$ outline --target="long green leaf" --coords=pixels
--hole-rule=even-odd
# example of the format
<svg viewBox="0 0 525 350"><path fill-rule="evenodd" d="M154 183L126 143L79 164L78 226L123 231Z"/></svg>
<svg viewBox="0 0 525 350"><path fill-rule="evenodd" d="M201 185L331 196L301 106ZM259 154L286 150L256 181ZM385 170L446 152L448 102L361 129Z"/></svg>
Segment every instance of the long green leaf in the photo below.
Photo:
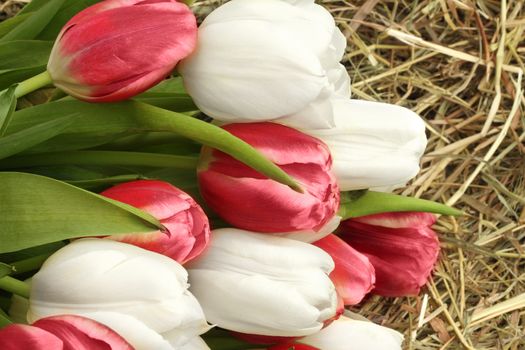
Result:
<svg viewBox="0 0 525 350"><path fill-rule="evenodd" d="M457 216L462 215L461 211L442 204L431 201L411 197L407 197L389 193L367 191L366 193L362 193L353 200L347 195L343 196L345 200L341 204L338 215L345 219L380 213L391 212L405 212L409 211L422 212L429 212L439 214Z"/></svg>
<svg viewBox="0 0 525 350"><path fill-rule="evenodd" d="M0 137L3 136L10 122L13 113L16 107L16 99L15 94L16 84L8 89L0 92Z"/></svg>
<svg viewBox="0 0 525 350"><path fill-rule="evenodd" d="M52 138L60 133L73 123L75 117L74 113L70 115L32 126L9 135L0 137L0 160L18 153L33 146L37 145L42 142Z"/></svg>
<svg viewBox="0 0 525 350"><path fill-rule="evenodd" d="M81 189L63 182L41 176L25 173L3 172L0 176L0 216L2 220L0 227L0 253L9 252L48 243L79 237L109 235L127 233L139 233L152 232L162 228L159 222L150 215L130 206Z"/></svg>
<svg viewBox="0 0 525 350"><path fill-rule="evenodd" d="M44 71L45 71L50 51L53 43L49 41L27 40L17 40L0 43L0 90L8 87L13 84L24 80Z"/></svg>
<svg viewBox="0 0 525 350"><path fill-rule="evenodd" d="M13 323L5 313L4 311L0 309L0 329L8 325Z"/></svg>
<svg viewBox="0 0 525 350"><path fill-rule="evenodd" d="M62 134L45 143L40 144L35 152L39 153L87 148L109 142L119 136L155 131L172 132L211 147L221 150L272 179L287 185L296 190L301 191L300 186L285 172L248 144L219 127L191 117L134 101L110 104L90 104L77 101L58 101L25 109L15 113L7 133L18 131L36 123L45 121L65 114L76 113L80 115L76 122L65 129Z"/></svg>
<svg viewBox="0 0 525 350"><path fill-rule="evenodd" d="M37 11L32 12L30 17L25 20L0 39L1 41L32 39L36 37L46 26L52 19L62 5L65 0L50 0Z"/></svg>
<svg viewBox="0 0 525 350"><path fill-rule="evenodd" d="M4 36L27 19L30 15L29 13L27 14L23 14L19 13L18 15L7 19L1 22L0 23L0 38Z"/></svg>

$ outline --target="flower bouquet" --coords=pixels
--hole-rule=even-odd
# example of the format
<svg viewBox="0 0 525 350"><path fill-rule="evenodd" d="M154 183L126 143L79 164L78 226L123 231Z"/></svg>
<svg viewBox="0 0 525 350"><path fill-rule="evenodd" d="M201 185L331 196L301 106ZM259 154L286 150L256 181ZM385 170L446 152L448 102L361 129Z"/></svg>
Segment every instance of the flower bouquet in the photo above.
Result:
<svg viewBox="0 0 525 350"><path fill-rule="evenodd" d="M371 294L388 297L417 295L428 279L439 255L439 241L432 227L438 215L460 215L460 211L435 202L392 194L416 175L426 145L425 124L417 114L400 106L350 98L350 78L342 61L347 41L328 11L311 0L232 0L210 13L199 26L188 5L174 0L33 1L14 17L0 24L0 57L6 62L0 74L0 281L0 349L264 349L273 350L296 349L400 349L404 337L398 332L375 324L347 310Z"/></svg>

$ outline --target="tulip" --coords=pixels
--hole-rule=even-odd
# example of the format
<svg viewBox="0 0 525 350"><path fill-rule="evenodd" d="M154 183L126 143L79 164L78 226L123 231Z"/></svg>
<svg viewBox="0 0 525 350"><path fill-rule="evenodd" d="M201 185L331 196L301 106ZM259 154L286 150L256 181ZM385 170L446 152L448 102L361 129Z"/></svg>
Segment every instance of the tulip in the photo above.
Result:
<svg viewBox="0 0 525 350"><path fill-rule="evenodd" d="M376 272L376 284L373 293L385 296L396 296L417 295L422 287L426 283L437 260L439 252L439 241L437 235L430 227L436 222L436 217L430 213L407 212L386 213L360 217L344 221L339 230L340 237L354 248L368 257Z"/></svg>
<svg viewBox="0 0 525 350"><path fill-rule="evenodd" d="M68 21L59 34L51 53L47 69L55 85L72 96L88 102L110 102L126 99L146 90L164 79L174 68L177 62L192 52L196 45L197 29L195 17L187 6L174 0L108 0L87 8L76 15Z"/></svg>
<svg viewBox="0 0 525 350"><path fill-rule="evenodd" d="M233 0L223 5L208 15L199 28L199 40L195 52L180 63L179 71L183 78L186 89L201 110L215 119L226 122L247 122L268 121L286 117L288 125L295 126L308 125L312 127L326 127L331 125L331 107L327 100L333 93L348 98L350 94L350 84L347 70L338 62L343 58L347 40L338 28L329 12L312 0L297 2L276 0Z"/></svg>
<svg viewBox="0 0 525 350"><path fill-rule="evenodd" d="M403 341L403 336L399 333L391 329L377 325L372 322L355 320L342 316L329 326L317 333L301 339L299 342L308 345L325 350L346 350L350 349L369 350L401 350L401 345Z"/></svg>
<svg viewBox="0 0 525 350"><path fill-rule="evenodd" d="M331 157L327 147L319 140L288 127L272 123L255 123L251 124L230 124L223 128L250 144L292 176L304 187L304 193L298 193L286 186L271 180L249 168L245 165L222 152L205 147L202 152L198 172L198 177L201 193L207 204L225 220L234 226L252 231L273 233L309 230L320 231L334 216L339 204L339 193L335 178L331 172Z"/></svg>
<svg viewBox="0 0 525 350"><path fill-rule="evenodd" d="M140 180L117 185L101 193L103 196L128 204L145 211L157 218L165 228L165 230L146 234L127 234L108 236L107 238L130 244L168 256L182 264L200 254L205 248L209 240L209 223L205 213L197 203L187 194L167 182L148 180Z"/></svg>
<svg viewBox="0 0 525 350"><path fill-rule="evenodd" d="M342 298L345 305L355 305L362 301L366 294L372 290L375 282L375 270L368 258L351 247L338 237L332 234L314 243L314 245L322 249L330 255L334 261L335 267L330 276L336 288L338 295Z"/></svg>
<svg viewBox="0 0 525 350"><path fill-rule="evenodd" d="M33 322L46 316L65 314L90 315L101 310L127 315L135 318L154 331L173 341L178 339L181 346L190 339L208 330L202 309L193 295L188 291L187 273L181 265L169 258L128 244L102 239L83 239L77 240L54 253L44 264L38 273L33 275L28 316L28 321Z"/></svg>
<svg viewBox="0 0 525 350"><path fill-rule="evenodd" d="M31 326L19 324L12 324L0 330L0 343L2 346L2 350L91 350L96 349L119 350L135 350L126 340L109 328L104 325L85 317L70 315L63 315L40 319Z"/></svg>
<svg viewBox="0 0 525 350"><path fill-rule="evenodd" d="M388 191L403 186L419 172L419 163L427 143L424 123L418 115L406 108L391 104L339 98L332 98L331 101L334 112L335 127L330 129L315 129L301 128L302 131L319 139L327 144L333 157L334 165L333 169L338 181L339 186L342 191L370 188L376 190Z"/></svg>
<svg viewBox="0 0 525 350"><path fill-rule="evenodd" d="M201 256L189 263L190 289L200 302L208 321L228 330L250 334L283 337L302 336L315 333L323 327L325 323L337 314L337 296L333 285L328 276L334 267L333 262L329 255L317 247L303 242L230 228L212 230L212 239L209 247Z"/></svg>

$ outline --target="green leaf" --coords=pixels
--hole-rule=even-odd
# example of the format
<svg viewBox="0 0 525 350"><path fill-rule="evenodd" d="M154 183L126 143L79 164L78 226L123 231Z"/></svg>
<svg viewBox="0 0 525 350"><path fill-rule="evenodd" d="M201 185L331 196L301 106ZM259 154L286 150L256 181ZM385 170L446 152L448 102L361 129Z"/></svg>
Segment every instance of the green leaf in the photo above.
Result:
<svg viewBox="0 0 525 350"><path fill-rule="evenodd" d="M24 80L44 71L45 71L50 51L53 43L48 41L26 40L19 40L0 43L0 90L20 81Z"/></svg>
<svg viewBox="0 0 525 350"><path fill-rule="evenodd" d="M0 138L4 135L8 125L9 125L12 115L16 107L16 100L15 93L16 85L14 85L6 90L0 92Z"/></svg>
<svg viewBox="0 0 525 350"><path fill-rule="evenodd" d="M0 137L0 160L18 153L33 146L37 145L42 142L52 138L60 133L73 123L76 115L72 114L61 118L52 120L23 129L15 133Z"/></svg>
<svg viewBox="0 0 525 350"><path fill-rule="evenodd" d="M6 134L26 128L32 124L55 118L61 115L72 113L78 113L79 117L74 124L69 125L60 135L45 143L40 144L33 152L37 153L78 149L93 147L109 142L117 137L152 131L172 132L208 146L215 148L226 153L272 179L287 185L298 191L302 191L299 185L285 172L248 144L219 127L185 115L173 112L135 101L107 104L90 104L77 101L58 101L29 108L16 112Z"/></svg>
<svg viewBox="0 0 525 350"><path fill-rule="evenodd" d="M1 22L0 23L0 38L4 36L27 19L31 15L29 14L23 14L19 13L18 15L7 19Z"/></svg>
<svg viewBox="0 0 525 350"><path fill-rule="evenodd" d="M59 165L111 165L168 168L187 169L196 169L198 159L196 157L165 154L134 152L108 151L98 150L96 151L80 151L68 152L48 153L33 155L24 155L16 157L12 157L0 163L0 169L19 168L27 168L36 166Z"/></svg>
<svg viewBox="0 0 525 350"><path fill-rule="evenodd" d="M26 173L4 172L0 174L0 215L2 222L0 229L0 253L11 252L43 244L79 237L108 235L128 233L145 233L163 229L159 222L150 215L130 206L81 189L63 182L41 176Z"/></svg>
<svg viewBox="0 0 525 350"><path fill-rule="evenodd" d="M41 32L52 19L62 5L65 0L50 0L37 11L31 12L31 16L15 27L8 33L1 38L0 41L20 40L27 39L33 39Z"/></svg>
<svg viewBox="0 0 525 350"><path fill-rule="evenodd" d="M199 110L198 108L194 103L191 97L187 93L184 87L183 82L181 77L176 77L174 78L168 79L155 86L149 90L135 97L134 99L149 104L172 111L183 112Z"/></svg>
<svg viewBox="0 0 525 350"><path fill-rule="evenodd" d="M7 264L3 263L0 262L0 278L4 277L5 276L9 275L14 272L14 271L13 267Z"/></svg>
<svg viewBox="0 0 525 350"><path fill-rule="evenodd" d="M103 0L66 0L63 4L60 9L48 24L42 31L38 36L39 39L48 40L55 40L61 30L66 23L76 14L86 8L92 5L102 1Z"/></svg>
<svg viewBox="0 0 525 350"><path fill-rule="evenodd" d="M368 191L362 194L352 201L351 195L345 194L342 196L348 202L342 202L338 214L343 220L351 218L374 214L389 212L405 212L409 211L420 212L428 212L446 215L458 216L463 214L461 211L442 204L431 201L411 197L407 197L389 193Z"/></svg>
<svg viewBox="0 0 525 350"><path fill-rule="evenodd" d="M54 242L47 244L33 247L21 250L14 252L0 254L0 261L7 262L5 263L13 264L19 261L42 255L50 255L64 246L66 244L62 242Z"/></svg>

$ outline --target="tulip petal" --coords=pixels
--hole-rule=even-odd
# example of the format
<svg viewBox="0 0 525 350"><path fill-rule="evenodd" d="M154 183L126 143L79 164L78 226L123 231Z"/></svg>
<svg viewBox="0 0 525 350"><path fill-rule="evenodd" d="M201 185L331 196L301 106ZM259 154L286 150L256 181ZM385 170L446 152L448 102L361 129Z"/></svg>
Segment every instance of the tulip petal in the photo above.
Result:
<svg viewBox="0 0 525 350"><path fill-rule="evenodd" d="M120 313L99 311L101 312L86 313L84 316L94 320L113 329L131 344L134 350L174 350L170 343L159 334L134 317Z"/></svg>
<svg viewBox="0 0 525 350"><path fill-rule="evenodd" d="M426 146L425 126L421 118L413 112L403 107L382 103L346 99L334 96L331 100L336 128L330 129L308 130L303 131L318 138L326 143L330 149L334 160L334 172L342 191L369 188L394 188L402 186L419 172L419 161Z"/></svg>
<svg viewBox="0 0 525 350"><path fill-rule="evenodd" d="M322 328L324 321L334 316L336 312L337 300L334 286L327 275L333 268L333 262L328 255L320 249L306 243L273 236L252 233L236 229L223 229L213 231L211 244L205 253L188 265L190 276L190 289L199 300L209 321L223 328L243 333L276 336L300 336L313 333Z"/></svg>
<svg viewBox="0 0 525 350"><path fill-rule="evenodd" d="M48 65L48 70L53 79L55 85L72 95L83 100L103 102L122 100L141 92L161 81L175 66L180 59L187 56L195 48L197 27L195 18L186 5L175 1L121 1L115 0L102 3L86 9L75 16L64 26L52 51ZM134 26L128 26L131 20Z"/></svg>
<svg viewBox="0 0 525 350"><path fill-rule="evenodd" d="M343 299L345 305L353 305L357 304L373 289L375 281L375 272L374 268L367 257L354 249L335 235L330 235L314 243L318 247L330 254L335 264L335 268L330 275L338 293Z"/></svg>
<svg viewBox="0 0 525 350"><path fill-rule="evenodd" d="M83 314L102 310L126 314L140 320L148 327L159 333L165 332L195 321L195 315L200 315L200 320L205 323L202 311L187 289L187 273L181 265L169 258L131 245L104 239L81 239L73 242L52 255L33 278L28 319L33 321L46 316L62 314ZM191 308L191 314L184 307ZM191 306L186 303L191 301Z"/></svg>
<svg viewBox="0 0 525 350"><path fill-rule="evenodd" d="M59 337L64 342L63 346L64 350L88 350L97 349L120 350L134 350L127 341L114 331L106 326L91 319L74 315L57 316L44 318L35 322L33 326L43 329Z"/></svg>
<svg viewBox="0 0 525 350"><path fill-rule="evenodd" d="M409 213L393 213L373 215L344 221L338 233L340 237L354 248L368 257L376 272L376 286L373 292L384 296L394 296L417 295L421 287L426 283L437 260L439 253L439 241L436 234L429 226L435 222L435 216L427 213Z"/></svg>
<svg viewBox="0 0 525 350"><path fill-rule="evenodd" d="M32 326L16 324L12 324L0 329L0 343L2 346L2 350L62 350L64 347L62 340L48 331Z"/></svg>
<svg viewBox="0 0 525 350"><path fill-rule="evenodd" d="M347 350L349 345L353 348L361 350L401 350L401 345L404 337L399 333L388 328L380 326L370 322L353 320L343 316L339 320L335 321L329 326L316 334L301 339L300 342L306 344L322 349L339 350Z"/></svg>

